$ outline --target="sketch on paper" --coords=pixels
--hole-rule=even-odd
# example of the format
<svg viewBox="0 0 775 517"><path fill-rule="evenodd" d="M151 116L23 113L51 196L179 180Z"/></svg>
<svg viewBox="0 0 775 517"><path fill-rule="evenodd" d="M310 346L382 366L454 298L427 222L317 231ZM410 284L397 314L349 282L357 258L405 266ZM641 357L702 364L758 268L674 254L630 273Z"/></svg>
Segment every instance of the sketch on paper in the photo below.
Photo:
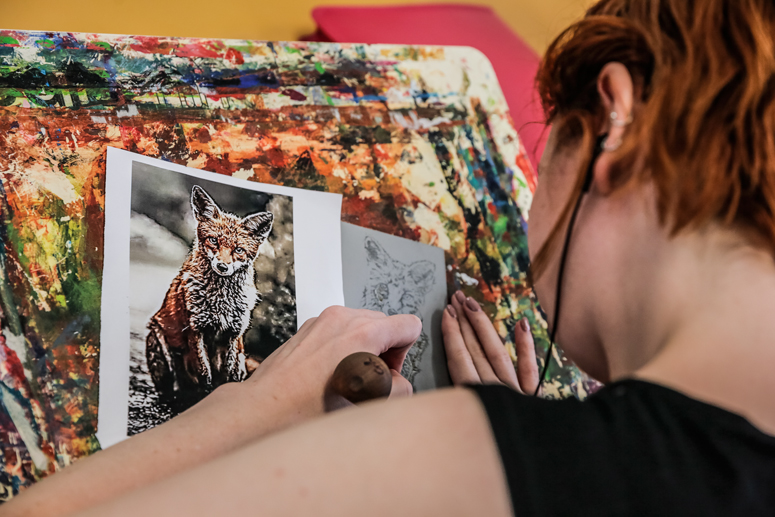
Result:
<svg viewBox="0 0 775 517"><path fill-rule="evenodd" d="M200 400L221 383L244 380L267 355L291 336L297 328L294 273L293 198L265 193L206 180L136 162L132 171L132 192L130 230L130 380L128 434L134 434L165 421Z"/></svg>
<svg viewBox="0 0 775 517"><path fill-rule="evenodd" d="M435 264L426 260L420 260L409 264L393 259L379 243L371 237L367 236L362 243L367 254L368 280L363 290L362 307L368 309L382 312L388 315L403 314L412 314L422 318L421 310L425 302L425 296L435 284ZM420 363L423 353L427 347L429 339L424 329L422 334L407 355L401 374L413 383L415 377L420 370Z"/></svg>
<svg viewBox="0 0 775 517"><path fill-rule="evenodd" d="M352 307L379 311L388 315L403 314L413 314L423 321L423 332L407 354L401 373L418 390L440 387L449 383L442 341L439 334L441 314L446 305L447 294L446 290L444 253L441 249L357 226L342 223L342 233L345 303Z"/></svg>

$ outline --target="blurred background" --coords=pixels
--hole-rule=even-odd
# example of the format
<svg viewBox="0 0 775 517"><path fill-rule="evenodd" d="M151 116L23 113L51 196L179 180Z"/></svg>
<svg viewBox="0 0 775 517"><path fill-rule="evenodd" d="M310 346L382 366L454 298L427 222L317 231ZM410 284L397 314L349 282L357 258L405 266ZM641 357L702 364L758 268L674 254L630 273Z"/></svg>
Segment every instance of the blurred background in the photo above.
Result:
<svg viewBox="0 0 775 517"><path fill-rule="evenodd" d="M313 8L323 5L360 6L393 5L397 3L383 0L337 0L329 4L319 0L286 0L282 1L230 0L223 1L203 0L69 0L63 3L33 5L25 0L2 0L2 20L0 28L7 29L89 32L124 34L272 40L295 40L315 32L316 24L311 15ZM533 49L540 54L558 32L580 16L592 2L588 0L487 0L467 2L491 7L497 15ZM428 3L421 1L402 2L410 5Z"/></svg>

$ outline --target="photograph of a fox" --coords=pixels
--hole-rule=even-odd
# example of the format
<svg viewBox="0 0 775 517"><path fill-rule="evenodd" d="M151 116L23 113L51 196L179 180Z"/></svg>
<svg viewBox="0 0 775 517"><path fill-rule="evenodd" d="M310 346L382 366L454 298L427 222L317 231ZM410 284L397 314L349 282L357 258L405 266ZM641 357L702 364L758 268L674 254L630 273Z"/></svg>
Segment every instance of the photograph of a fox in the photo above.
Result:
<svg viewBox="0 0 775 517"><path fill-rule="evenodd" d="M293 227L293 198L207 180L134 161L132 172L130 235L130 383L127 434L132 435L159 424L185 410L223 383L242 381L274 350L294 334L297 327Z"/></svg>

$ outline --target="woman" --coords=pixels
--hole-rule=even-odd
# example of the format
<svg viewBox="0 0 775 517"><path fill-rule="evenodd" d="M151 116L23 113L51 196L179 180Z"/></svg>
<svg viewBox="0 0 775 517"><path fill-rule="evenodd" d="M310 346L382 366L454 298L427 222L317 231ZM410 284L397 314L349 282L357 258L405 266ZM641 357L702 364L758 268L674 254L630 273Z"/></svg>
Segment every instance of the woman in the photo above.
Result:
<svg viewBox="0 0 775 517"><path fill-rule="evenodd" d="M311 514L352 515L772 515L775 510L775 377L770 373L775 361L775 260L775 7L770 0L602 0L551 45L540 69L539 88L552 129L531 214L529 241L536 270L536 287L560 343L581 368L608 385L586 401L547 401L519 394L533 392L538 380L529 332L518 330L518 376L510 365L495 331L476 303L456 293L442 320L451 376L456 384L488 384L470 389L458 388L324 415L324 387L338 360L359 349L381 354L396 371L421 328L416 318L334 308L306 324L244 383L223 386L194 408L165 424L82 461L35 486L2 509L4 515L292 515ZM394 395L408 392L406 382L394 372ZM562 236L573 232L563 261ZM575 225L569 224L579 199Z"/></svg>

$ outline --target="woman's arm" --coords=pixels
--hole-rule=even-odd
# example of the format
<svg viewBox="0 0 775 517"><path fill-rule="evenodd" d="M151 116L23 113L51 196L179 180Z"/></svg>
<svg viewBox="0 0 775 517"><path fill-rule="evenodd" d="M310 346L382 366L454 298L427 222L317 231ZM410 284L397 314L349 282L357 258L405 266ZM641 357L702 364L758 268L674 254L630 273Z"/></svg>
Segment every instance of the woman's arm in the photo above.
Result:
<svg viewBox="0 0 775 517"><path fill-rule="evenodd" d="M215 460L87 511L83 516L122 515L239 515L245 513L260 515L446 515L489 515L497 517L511 515L509 496L496 446L480 403L471 392L457 389L441 391L391 403L374 403L369 406L340 412L276 434ZM532 391L537 383L537 369L530 330L520 325L516 339L520 366L518 376L490 320L474 303L457 295L443 316L442 325L452 377L456 383L502 383Z"/></svg>
<svg viewBox="0 0 775 517"><path fill-rule="evenodd" d="M356 351L368 351L383 357L391 368L394 381L392 394L411 394L411 385L397 373L408 349L420 334L422 324L416 317L403 315L387 317L379 313L334 307L326 310L319 318L307 322L294 337L272 354L245 383L224 385L189 410L166 423L82 460L32 487L2 507L3 516L50 516L65 515L117 497L124 493L158 481L216 458L272 433L323 413L326 405L325 388L331 374L341 359Z"/></svg>
<svg viewBox="0 0 775 517"><path fill-rule="evenodd" d="M393 516L419 515L507 517L511 515L510 500L499 456L482 406L471 391L460 389L450 389L388 403L375 403L338 412L279 433L211 462L131 493L79 515L85 516L137 516L278 515Z"/></svg>

